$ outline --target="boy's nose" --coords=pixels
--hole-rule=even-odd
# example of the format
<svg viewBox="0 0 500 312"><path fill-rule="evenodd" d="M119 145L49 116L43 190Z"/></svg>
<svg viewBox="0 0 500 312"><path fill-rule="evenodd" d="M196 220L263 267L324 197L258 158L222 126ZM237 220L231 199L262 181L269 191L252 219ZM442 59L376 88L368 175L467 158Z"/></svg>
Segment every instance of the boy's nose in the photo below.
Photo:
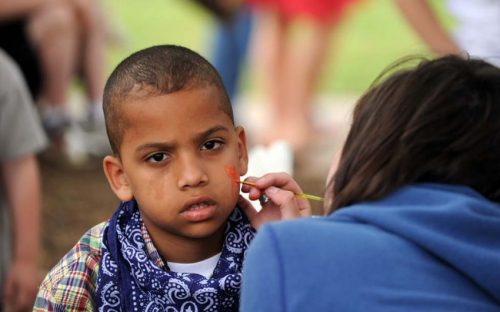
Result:
<svg viewBox="0 0 500 312"><path fill-rule="evenodd" d="M178 187L181 189L200 186L205 185L208 181L208 177L204 169L203 165L201 161L193 157L182 157L182 159L179 159L178 168Z"/></svg>

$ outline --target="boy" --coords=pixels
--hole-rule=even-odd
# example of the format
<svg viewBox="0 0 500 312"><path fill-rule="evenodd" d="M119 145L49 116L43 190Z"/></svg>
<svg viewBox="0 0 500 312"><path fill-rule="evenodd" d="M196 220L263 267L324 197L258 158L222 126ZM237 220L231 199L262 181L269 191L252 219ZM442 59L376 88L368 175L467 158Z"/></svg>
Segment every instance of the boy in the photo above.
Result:
<svg viewBox="0 0 500 312"><path fill-rule="evenodd" d="M235 127L230 102L220 78L215 69L202 57L189 49L170 45L152 47L135 53L119 64L109 78L105 88L103 101L107 133L114 154L104 157L103 164L104 172L113 191L122 202L111 219L90 229L75 246L48 274L40 288L34 310L98 311L236 311L238 307L242 260L248 244L254 235L254 230L241 210L235 207L238 200L239 186L226 172L228 168L236 175L244 175L248 167L245 132L242 127Z"/></svg>

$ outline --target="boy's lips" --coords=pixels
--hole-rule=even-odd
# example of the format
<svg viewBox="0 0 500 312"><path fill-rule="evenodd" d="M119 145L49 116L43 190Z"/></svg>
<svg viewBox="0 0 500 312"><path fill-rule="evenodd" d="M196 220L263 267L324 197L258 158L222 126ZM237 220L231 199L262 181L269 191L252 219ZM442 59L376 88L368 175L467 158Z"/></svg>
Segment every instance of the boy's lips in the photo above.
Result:
<svg viewBox="0 0 500 312"><path fill-rule="evenodd" d="M207 219L211 217L215 213L216 207L216 202L209 197L202 196L204 197L198 197L188 200L183 207L181 211L181 215L189 221L202 221Z"/></svg>

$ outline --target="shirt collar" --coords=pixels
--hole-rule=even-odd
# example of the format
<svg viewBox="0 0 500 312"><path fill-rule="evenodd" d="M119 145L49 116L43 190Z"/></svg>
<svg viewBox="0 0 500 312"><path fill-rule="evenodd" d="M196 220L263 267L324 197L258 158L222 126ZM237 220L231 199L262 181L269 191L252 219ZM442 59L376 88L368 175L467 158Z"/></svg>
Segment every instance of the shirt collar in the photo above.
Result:
<svg viewBox="0 0 500 312"><path fill-rule="evenodd" d="M162 269L163 270L167 270L167 268L163 260L157 250L150 236L144 223L142 223L141 228L141 233L143 238L146 245L146 250L150 258L156 266Z"/></svg>

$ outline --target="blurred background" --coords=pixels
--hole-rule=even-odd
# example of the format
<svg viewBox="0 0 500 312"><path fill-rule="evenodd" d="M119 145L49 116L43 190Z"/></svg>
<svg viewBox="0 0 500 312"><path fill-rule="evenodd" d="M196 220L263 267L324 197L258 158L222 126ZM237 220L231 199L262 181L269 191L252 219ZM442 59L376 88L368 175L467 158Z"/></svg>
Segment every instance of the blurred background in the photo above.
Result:
<svg viewBox="0 0 500 312"><path fill-rule="evenodd" d="M294 150L293 173L305 191L321 196L330 161L343 142L349 122L351 108L358 97L388 65L400 58L409 55L430 55L430 51L409 25L392 0L359 0L348 7L341 21L329 36L331 40L311 99L312 118L322 132L309 138L316 143ZM82 155L77 151L70 155L49 149L39 157L42 170L43 204L43 245L42 266L44 271L53 266L72 246L83 233L92 226L109 218L119 203L109 188L102 172L100 150ZM160 44L177 44L191 48L212 61L214 53L214 44L218 20L214 14L196 1L184 0L152 0L144 1L122 0L102 0L102 9L108 28L104 73L106 77L121 60L139 49ZM250 40L247 56L242 63L239 85L233 97L237 120L247 128L251 142L260 143L259 137L267 135L263 132L269 119L265 86L260 85L258 72L261 68L254 47L264 43ZM79 81L71 86L70 107L74 114L82 114L82 91L84 87ZM430 1L431 5L447 27L453 27L453 21L444 12L443 1ZM299 39L301 30L299 26L294 35ZM314 204L316 213L321 213L318 204Z"/></svg>
<svg viewBox="0 0 500 312"><path fill-rule="evenodd" d="M322 94L345 96L355 96L364 91L383 69L400 57L412 54L428 54L429 50L407 23L393 0L361 0L349 7L349 11L339 26L339 32L332 34L335 47L325 66L318 92ZM214 16L194 1L186 0L148 0L147 5L141 2L130 0L103 0L107 16L118 29L124 40L124 46L110 47L108 55L107 69L109 73L117 63L132 52L151 45L171 43L185 46L197 51L208 59L212 56L215 21ZM251 69L244 72L243 95L258 93L252 80ZM443 0L429 1L446 24L452 27L452 20L444 14Z"/></svg>

